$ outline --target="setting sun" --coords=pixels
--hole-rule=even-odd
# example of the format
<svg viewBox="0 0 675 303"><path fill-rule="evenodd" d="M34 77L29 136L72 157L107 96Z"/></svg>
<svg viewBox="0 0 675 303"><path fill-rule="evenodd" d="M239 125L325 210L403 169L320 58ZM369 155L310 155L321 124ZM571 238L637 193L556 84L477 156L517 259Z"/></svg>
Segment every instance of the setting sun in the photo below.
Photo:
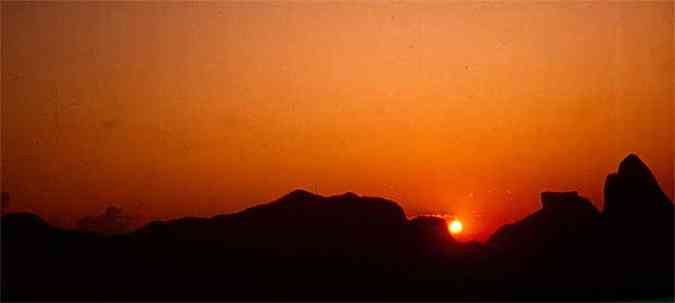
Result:
<svg viewBox="0 0 675 303"><path fill-rule="evenodd" d="M448 228L451 234L458 234L462 232L463 228L462 223L457 219L455 219L449 223Z"/></svg>

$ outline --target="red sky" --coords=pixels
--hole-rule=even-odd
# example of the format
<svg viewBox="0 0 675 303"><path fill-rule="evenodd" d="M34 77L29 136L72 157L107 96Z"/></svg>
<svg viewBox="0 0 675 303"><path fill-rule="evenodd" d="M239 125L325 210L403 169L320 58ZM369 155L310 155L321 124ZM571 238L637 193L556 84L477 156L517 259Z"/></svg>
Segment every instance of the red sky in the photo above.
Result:
<svg viewBox="0 0 675 303"><path fill-rule="evenodd" d="M59 224L68 224L80 217L99 213L109 204L140 212L149 219L210 215L238 210L276 198L297 187L328 195L350 191L399 201L408 214L456 214L464 221L465 237L482 239L502 224L512 222L539 208L539 192L546 190L577 190L601 208L603 180L629 152L636 152L653 170L665 191L673 197L673 2L631 3L438 2L395 3L376 1L331 4L304 1L249 3L2 3L2 190L11 193L13 208L36 212Z"/></svg>

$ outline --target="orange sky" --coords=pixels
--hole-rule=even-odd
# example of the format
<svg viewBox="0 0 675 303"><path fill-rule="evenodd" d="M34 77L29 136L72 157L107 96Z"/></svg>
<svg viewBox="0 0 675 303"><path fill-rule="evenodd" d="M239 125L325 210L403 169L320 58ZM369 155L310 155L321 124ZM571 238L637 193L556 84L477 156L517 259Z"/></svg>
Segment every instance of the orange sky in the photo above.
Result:
<svg viewBox="0 0 675 303"><path fill-rule="evenodd" d="M410 4L373 1L336 4L310 2L226 3L2 3L2 190L10 192L14 208L33 211L64 225L84 215L99 214L106 205L115 204L154 219L191 215L206 216L238 210L273 199L297 187L327 195L350 191L389 198L401 203L409 215L428 213L457 215L464 221L465 237L482 239L503 223L511 222L539 208L539 192L546 190L577 190L601 208L603 179L628 152L636 152L652 168L665 191L673 197L673 2L650 3L416 2Z"/></svg>

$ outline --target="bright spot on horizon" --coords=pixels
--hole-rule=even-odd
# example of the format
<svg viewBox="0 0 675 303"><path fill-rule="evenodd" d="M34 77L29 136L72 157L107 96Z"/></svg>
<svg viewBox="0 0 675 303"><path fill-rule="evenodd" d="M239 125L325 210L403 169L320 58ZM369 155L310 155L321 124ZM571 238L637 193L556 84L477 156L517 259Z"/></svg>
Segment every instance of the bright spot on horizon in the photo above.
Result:
<svg viewBox="0 0 675 303"><path fill-rule="evenodd" d="M461 221L460 221L457 219L453 219L448 225L448 230L449 230L451 234L458 234L462 232L463 228Z"/></svg>

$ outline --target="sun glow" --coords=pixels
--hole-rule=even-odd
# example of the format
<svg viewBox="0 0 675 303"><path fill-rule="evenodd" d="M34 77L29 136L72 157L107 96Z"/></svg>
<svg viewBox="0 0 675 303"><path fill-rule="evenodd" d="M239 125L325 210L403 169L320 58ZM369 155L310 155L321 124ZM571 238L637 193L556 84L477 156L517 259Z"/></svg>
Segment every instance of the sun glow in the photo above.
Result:
<svg viewBox="0 0 675 303"><path fill-rule="evenodd" d="M448 230L449 230L451 234L458 234L462 232L463 228L461 221L460 221L457 219L453 219L448 225Z"/></svg>

